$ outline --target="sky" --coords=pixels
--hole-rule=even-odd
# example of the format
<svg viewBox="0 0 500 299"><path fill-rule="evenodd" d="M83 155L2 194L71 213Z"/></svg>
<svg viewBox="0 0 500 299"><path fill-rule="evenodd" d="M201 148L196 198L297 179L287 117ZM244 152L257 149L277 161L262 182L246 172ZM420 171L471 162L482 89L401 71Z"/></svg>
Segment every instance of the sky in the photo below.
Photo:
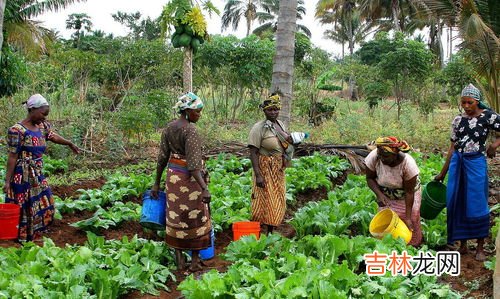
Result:
<svg viewBox="0 0 500 299"><path fill-rule="evenodd" d="M160 15L163 7L169 0L144 0L140 1L136 0L88 0L85 2L75 3L63 10L56 12L45 13L36 19L42 21L47 28L56 30L63 38L70 38L72 31L66 29L66 21L71 13L85 13L90 16L93 24L93 30L101 30L107 33L112 33L116 36L122 36L127 34L127 28L112 19L112 15L118 11L130 13L140 12L143 18L148 17L155 19ZM342 49L341 45L329 40L323 38L323 32L330 28L328 25L322 26L314 17L315 6L318 0L305 0L306 15L302 20L298 20L299 23L308 27L312 34L311 40L314 45L325 50L334 55L340 57ZM220 16L214 15L211 18L206 14L209 34L221 34L225 35L232 34L240 38L246 36L246 22L242 20L236 32L232 31L231 27L227 30L221 33ZM212 0L212 2L222 13L226 1L222 0ZM444 52L448 53L446 46L447 32L443 37ZM253 29L259 25L255 23Z"/></svg>

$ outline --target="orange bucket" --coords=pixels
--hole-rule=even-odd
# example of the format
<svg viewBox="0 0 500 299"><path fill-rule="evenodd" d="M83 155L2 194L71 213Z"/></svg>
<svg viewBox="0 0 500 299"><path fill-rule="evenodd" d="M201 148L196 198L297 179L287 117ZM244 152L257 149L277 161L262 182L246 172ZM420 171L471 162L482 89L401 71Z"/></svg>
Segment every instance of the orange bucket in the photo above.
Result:
<svg viewBox="0 0 500 299"><path fill-rule="evenodd" d="M257 240L260 236L260 222L246 221L243 222L236 222L232 224L233 235L233 239L234 241L239 240L242 236L254 234Z"/></svg>
<svg viewBox="0 0 500 299"><path fill-rule="evenodd" d="M0 206L0 239L5 240L16 239L18 236L18 232L20 216L20 206L16 204L6 203L2 203Z"/></svg>

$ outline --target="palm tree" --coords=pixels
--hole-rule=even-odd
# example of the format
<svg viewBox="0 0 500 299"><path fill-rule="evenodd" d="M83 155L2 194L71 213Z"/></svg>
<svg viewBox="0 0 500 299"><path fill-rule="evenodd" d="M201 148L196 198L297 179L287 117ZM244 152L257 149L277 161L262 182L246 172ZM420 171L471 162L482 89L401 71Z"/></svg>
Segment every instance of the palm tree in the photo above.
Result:
<svg viewBox="0 0 500 299"><path fill-rule="evenodd" d="M498 1L476 0L420 0L426 10L430 12L441 16L447 23L457 27L459 37L462 41L458 46L465 54L465 58L472 63L475 71L478 75L477 82L482 89L488 101L494 110L499 111L500 107L499 83L500 79L500 21L499 16L500 4Z"/></svg>
<svg viewBox="0 0 500 299"><path fill-rule="evenodd" d="M224 12L221 19L222 24L220 29L223 31L227 29L231 24L233 29L233 30L237 30L240 21L242 16L246 19L247 31L246 36L249 36L252 26L253 22L257 19L257 9L261 4L261 0L228 0L224 8Z"/></svg>
<svg viewBox="0 0 500 299"><path fill-rule="evenodd" d="M291 118L292 89L294 65L295 38L297 11L297 0L291 0L287 1L279 1L279 9L278 22L276 36L276 53L274 58L271 91L279 93L282 97L283 101L280 118L285 124L287 128Z"/></svg>
<svg viewBox="0 0 500 299"><path fill-rule="evenodd" d="M336 23L340 23L344 31L346 39L350 53L352 55L354 51L354 28L359 21L360 17L357 9L355 0L321 0L317 3L316 10L316 18L320 20L321 23L326 24ZM355 83L353 74L349 79L349 94L352 99L356 98L354 90ZM342 34L339 38L344 38Z"/></svg>
<svg viewBox="0 0 500 299"><path fill-rule="evenodd" d="M48 11L57 11L66 7L76 2L82 2L86 0L43 0L39 1L35 0L7 0L5 7L5 11L2 26L5 33L6 42L17 47L27 53L36 52L46 52L46 46L54 37L52 31L41 26L41 22L35 21L31 19Z"/></svg>
<svg viewBox="0 0 500 299"><path fill-rule="evenodd" d="M415 0L359 0L359 7L362 13L363 17L378 21L381 30L388 30L392 29L396 31L408 32L408 30L413 30L416 28L408 28L413 16L416 11L414 5Z"/></svg>
<svg viewBox="0 0 500 299"><path fill-rule="evenodd" d="M274 33L277 31L277 23L276 18L279 12L279 0L262 0L262 3L261 3L263 11L257 11L257 19L261 25L251 32L259 36L265 32L270 31ZM296 20L301 20L306 13L306 9L303 5L305 0L298 0L297 13ZM311 34L310 30L304 25L297 24L297 32L301 32L310 38Z"/></svg>

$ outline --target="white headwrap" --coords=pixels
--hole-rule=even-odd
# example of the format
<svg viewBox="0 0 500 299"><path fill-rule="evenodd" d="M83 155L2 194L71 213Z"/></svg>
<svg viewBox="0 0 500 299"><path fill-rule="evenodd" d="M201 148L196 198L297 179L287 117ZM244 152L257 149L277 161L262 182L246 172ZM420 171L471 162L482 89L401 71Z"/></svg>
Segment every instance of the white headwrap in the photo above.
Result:
<svg viewBox="0 0 500 299"><path fill-rule="evenodd" d="M186 109L196 109L203 108L203 103L199 97L195 94L191 92L189 92L179 97L177 102L174 106L173 109L179 113Z"/></svg>
<svg viewBox="0 0 500 299"><path fill-rule="evenodd" d="M34 94L28 99L25 105L28 109L35 108L39 108L45 106L49 106L49 104L48 102L42 95L38 94Z"/></svg>

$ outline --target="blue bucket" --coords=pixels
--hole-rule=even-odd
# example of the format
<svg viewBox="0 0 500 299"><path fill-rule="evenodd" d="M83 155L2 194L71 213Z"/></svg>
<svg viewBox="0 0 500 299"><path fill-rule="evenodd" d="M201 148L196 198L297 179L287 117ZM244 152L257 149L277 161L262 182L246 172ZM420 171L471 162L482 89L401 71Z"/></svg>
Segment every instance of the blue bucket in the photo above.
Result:
<svg viewBox="0 0 500 299"><path fill-rule="evenodd" d="M210 235L211 242L211 246L205 249L199 251L199 255L202 260L208 260L214 257L215 255L214 239L215 239L213 228L212 229ZM189 251L188 253L191 257L192 255L192 251Z"/></svg>
<svg viewBox="0 0 500 299"><path fill-rule="evenodd" d="M143 194L143 202L140 223L143 227L154 230L166 230L166 193L158 190L158 198L151 197L151 191L149 190Z"/></svg>

